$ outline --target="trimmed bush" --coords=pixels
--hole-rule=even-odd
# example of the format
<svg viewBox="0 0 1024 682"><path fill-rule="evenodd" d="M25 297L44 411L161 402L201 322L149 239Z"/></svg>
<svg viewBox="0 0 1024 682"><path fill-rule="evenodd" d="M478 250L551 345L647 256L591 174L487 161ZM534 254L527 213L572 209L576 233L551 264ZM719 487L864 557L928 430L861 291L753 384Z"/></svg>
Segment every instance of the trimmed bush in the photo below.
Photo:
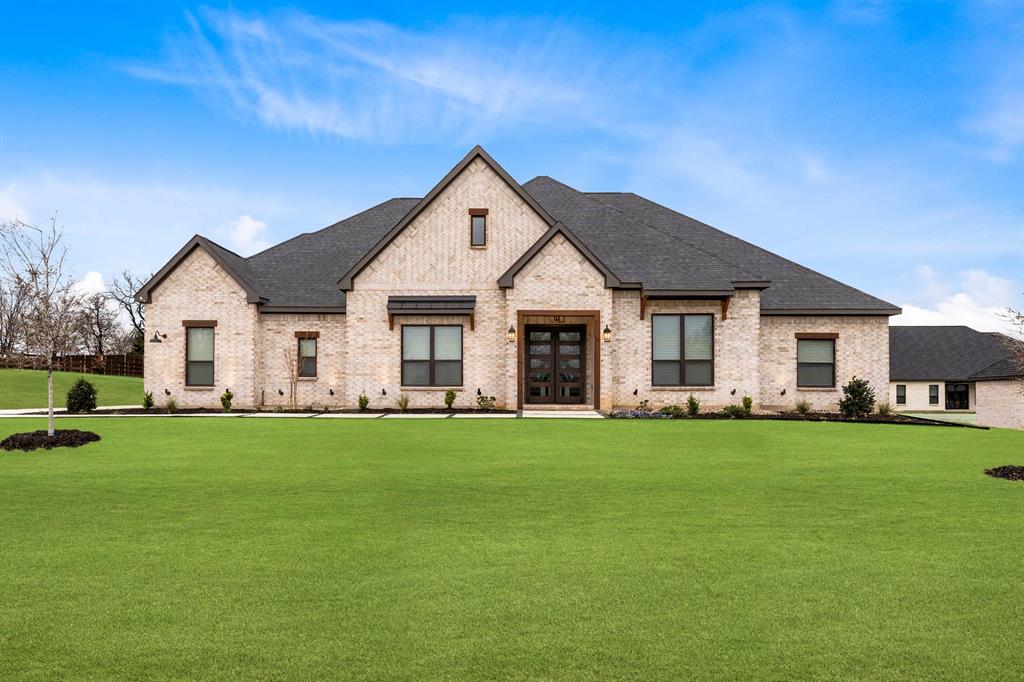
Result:
<svg viewBox="0 0 1024 682"><path fill-rule="evenodd" d="M224 393L220 396L220 400L222 407L222 412L230 412L232 406L233 394L230 389L226 389Z"/></svg>
<svg viewBox="0 0 1024 682"><path fill-rule="evenodd" d="M83 378L79 378L72 386L69 390L66 396L66 407L68 412L73 413L77 413L90 412L96 409L97 404L96 397L97 392L94 386L88 381Z"/></svg>
<svg viewBox="0 0 1024 682"><path fill-rule="evenodd" d="M685 418L687 414L685 409L679 405L671 404L661 408L660 413L669 416L670 418L677 419Z"/></svg>
<svg viewBox="0 0 1024 682"><path fill-rule="evenodd" d="M732 418L741 419L749 416L749 412L745 410L743 406L732 404L727 406L723 409L723 413Z"/></svg>
<svg viewBox="0 0 1024 682"><path fill-rule="evenodd" d="M699 413L700 405L700 401L691 393L688 398L686 403L687 411L688 416L695 416Z"/></svg>
<svg viewBox="0 0 1024 682"><path fill-rule="evenodd" d="M742 409L747 415L751 414L753 402L751 396L744 396L742 399Z"/></svg>
<svg viewBox="0 0 1024 682"><path fill-rule="evenodd" d="M366 393L361 393L358 399L358 406L360 411L364 411L368 408L370 400L365 394Z"/></svg>
<svg viewBox="0 0 1024 682"><path fill-rule="evenodd" d="M496 398L493 396L480 395L477 399L478 408L482 411L487 412L494 410L496 405Z"/></svg>
<svg viewBox="0 0 1024 682"><path fill-rule="evenodd" d="M450 410L452 408L456 398L456 391L450 389L445 392L444 401L445 407Z"/></svg>
<svg viewBox="0 0 1024 682"><path fill-rule="evenodd" d="M854 377L842 388L844 397L839 403L840 412L847 418L861 418L873 413L875 405L875 394L868 381Z"/></svg>
<svg viewBox="0 0 1024 682"><path fill-rule="evenodd" d="M144 395L142 406L145 410L149 410L153 408L154 404L155 404L154 399L152 392L146 391Z"/></svg>

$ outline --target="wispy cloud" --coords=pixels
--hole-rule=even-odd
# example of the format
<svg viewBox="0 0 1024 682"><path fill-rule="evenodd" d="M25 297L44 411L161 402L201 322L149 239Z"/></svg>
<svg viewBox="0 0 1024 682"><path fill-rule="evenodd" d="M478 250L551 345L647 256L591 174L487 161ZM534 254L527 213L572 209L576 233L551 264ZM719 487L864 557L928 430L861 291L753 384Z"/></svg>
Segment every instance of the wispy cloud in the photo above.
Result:
<svg viewBox="0 0 1024 682"><path fill-rule="evenodd" d="M922 292L929 302L922 306L907 303L901 304L904 313L891 319L893 325L966 325L981 331L1009 331L1007 321L1003 315L1008 307L1019 307L1023 296L1018 285L1008 279L996 276L984 270L972 269L961 271L953 282L943 279L935 269L925 265L916 268Z"/></svg>
<svg viewBox="0 0 1024 682"><path fill-rule="evenodd" d="M272 128L297 129L354 139L391 142L430 140L478 135L504 126L572 121L599 116L602 105L592 81L599 70L594 58L580 62L579 37L567 28L535 22L489 22L485 27L468 20L446 24L429 32L415 32L377 21L326 21L296 12L283 12L270 17L227 11L206 10L187 16L189 31L169 39L166 60L158 64L132 63L123 68L138 78L187 86L207 95L240 116L254 117Z"/></svg>
<svg viewBox="0 0 1024 682"><path fill-rule="evenodd" d="M267 239L267 223L256 219L247 213L239 216L229 224L227 232L228 244L234 251L243 256L248 256L268 248L271 244Z"/></svg>

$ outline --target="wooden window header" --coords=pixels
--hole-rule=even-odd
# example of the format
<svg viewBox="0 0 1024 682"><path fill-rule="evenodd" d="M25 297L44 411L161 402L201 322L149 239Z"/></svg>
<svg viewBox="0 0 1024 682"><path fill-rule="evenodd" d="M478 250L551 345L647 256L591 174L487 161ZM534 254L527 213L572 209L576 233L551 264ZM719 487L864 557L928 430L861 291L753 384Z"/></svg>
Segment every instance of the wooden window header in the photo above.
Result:
<svg viewBox="0 0 1024 682"><path fill-rule="evenodd" d="M182 327L217 327L217 321L215 320L182 320Z"/></svg>
<svg viewBox="0 0 1024 682"><path fill-rule="evenodd" d="M318 339L320 335L320 331L294 331L295 338L300 339Z"/></svg>
<svg viewBox="0 0 1024 682"><path fill-rule="evenodd" d="M833 340L838 339L839 335L838 333L829 333L825 332L823 333L796 333L794 338L801 340Z"/></svg>
<svg viewBox="0 0 1024 682"><path fill-rule="evenodd" d="M469 208L468 212L470 216L488 216L488 208Z"/></svg>

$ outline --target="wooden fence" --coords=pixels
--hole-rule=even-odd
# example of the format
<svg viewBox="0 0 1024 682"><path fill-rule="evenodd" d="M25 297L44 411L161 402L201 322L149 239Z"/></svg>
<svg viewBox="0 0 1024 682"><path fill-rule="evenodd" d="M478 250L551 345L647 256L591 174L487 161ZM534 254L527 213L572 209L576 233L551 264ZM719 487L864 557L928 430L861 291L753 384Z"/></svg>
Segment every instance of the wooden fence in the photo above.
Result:
<svg viewBox="0 0 1024 682"><path fill-rule="evenodd" d="M61 371L139 377L143 377L143 354L109 354L107 355L76 355L58 356L56 360L57 369ZM0 356L0 367L5 368L34 369L41 369L45 367L44 356L22 355Z"/></svg>

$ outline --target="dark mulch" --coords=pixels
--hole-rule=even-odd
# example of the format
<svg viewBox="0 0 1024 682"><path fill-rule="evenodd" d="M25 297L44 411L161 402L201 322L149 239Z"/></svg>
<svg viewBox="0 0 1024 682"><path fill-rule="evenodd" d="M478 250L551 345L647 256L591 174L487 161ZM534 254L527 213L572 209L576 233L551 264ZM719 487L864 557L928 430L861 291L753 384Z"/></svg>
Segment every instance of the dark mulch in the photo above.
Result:
<svg viewBox="0 0 1024 682"><path fill-rule="evenodd" d="M902 424L988 429L970 424L936 420L891 413L883 416L876 413L860 418L848 418L838 413L826 412L810 412L802 414L795 412L782 412L772 413L756 412L744 417L735 417L722 411L702 412L696 415L683 417L683 419L712 420L732 419L827 422L869 423L878 424ZM631 411L618 411L614 416L621 418L642 419L647 418L664 419L669 417L658 413L633 410Z"/></svg>
<svg viewBox="0 0 1024 682"><path fill-rule="evenodd" d="M13 450L32 451L38 449L51 449L55 447L78 447L88 443L100 440L100 436L92 432L73 429L55 430L54 436L50 437L45 430L13 434L0 442L0 448L7 450Z"/></svg>
<svg viewBox="0 0 1024 682"><path fill-rule="evenodd" d="M985 470L985 474L994 477L1009 480L1024 481L1024 466L1010 465L1005 465Z"/></svg>

